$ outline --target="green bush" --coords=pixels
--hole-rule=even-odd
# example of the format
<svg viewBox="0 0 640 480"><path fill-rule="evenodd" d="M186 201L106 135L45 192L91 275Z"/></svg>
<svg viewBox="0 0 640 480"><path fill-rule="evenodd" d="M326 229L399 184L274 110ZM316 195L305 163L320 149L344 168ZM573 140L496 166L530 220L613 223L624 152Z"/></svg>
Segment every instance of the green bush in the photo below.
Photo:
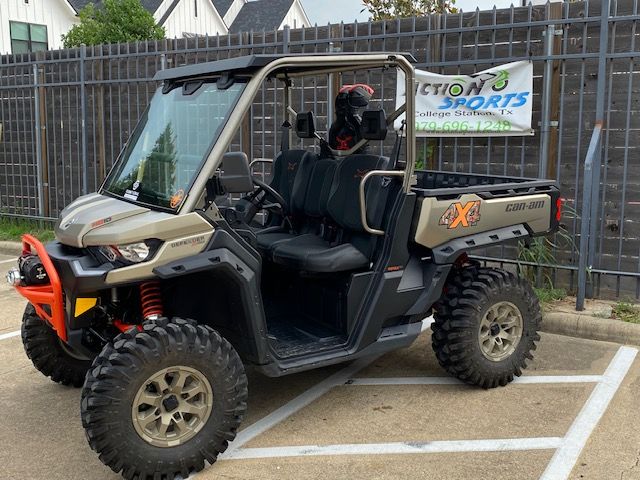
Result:
<svg viewBox="0 0 640 480"><path fill-rule="evenodd" d="M61 37L65 48L77 47L83 44L88 45L94 45L163 39L165 35L165 29L157 24L152 14L142 6L140 0L103 0L99 6L90 3L79 11L80 23L72 27L70 31Z"/></svg>

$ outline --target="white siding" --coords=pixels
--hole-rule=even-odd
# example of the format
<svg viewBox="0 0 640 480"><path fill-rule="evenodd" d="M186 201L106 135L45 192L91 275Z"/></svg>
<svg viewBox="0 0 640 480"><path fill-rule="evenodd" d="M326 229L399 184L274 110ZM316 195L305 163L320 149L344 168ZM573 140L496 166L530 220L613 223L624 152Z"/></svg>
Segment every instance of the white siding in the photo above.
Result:
<svg viewBox="0 0 640 480"><path fill-rule="evenodd" d="M246 0L234 0L232 4L226 13L223 18L226 25L229 26L231 25L246 2Z"/></svg>
<svg viewBox="0 0 640 480"><path fill-rule="evenodd" d="M286 25L293 29L296 28L310 27L311 25L309 20L300 2L300 0L296 0L293 4L279 27L280 30Z"/></svg>
<svg viewBox="0 0 640 480"><path fill-rule="evenodd" d="M171 13L162 26L165 28L167 38L180 38L187 34L209 35L224 34L228 31L222 19L213 6L210 0L181 0ZM173 0L165 0L155 13L154 17L158 23ZM197 4L197 17L196 14L196 2Z"/></svg>
<svg viewBox="0 0 640 480"><path fill-rule="evenodd" d="M54 49L62 48L61 35L66 33L78 21L73 10L65 0L29 0L28 5L22 0L0 0L0 53L11 53L10 21L17 21L36 24L46 25L47 29L49 48Z"/></svg>

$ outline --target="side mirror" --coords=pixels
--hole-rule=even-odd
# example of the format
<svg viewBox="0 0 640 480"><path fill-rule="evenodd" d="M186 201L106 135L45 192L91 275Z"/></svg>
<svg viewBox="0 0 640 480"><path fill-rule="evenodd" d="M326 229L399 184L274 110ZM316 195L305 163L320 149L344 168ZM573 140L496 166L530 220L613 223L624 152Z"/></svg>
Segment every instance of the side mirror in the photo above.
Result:
<svg viewBox="0 0 640 480"><path fill-rule="evenodd" d="M385 140L387 133L387 127L386 116L384 110L367 110L362 113L361 131L363 139L372 140Z"/></svg>
<svg viewBox="0 0 640 480"><path fill-rule="evenodd" d="M312 112L307 112L303 113L298 113L296 119L296 133L299 138L308 139L315 138L315 125L314 116Z"/></svg>
<svg viewBox="0 0 640 480"><path fill-rule="evenodd" d="M246 154L242 152L229 152L223 155L222 166L222 172L219 176L219 181L225 193L246 193L254 190L248 159Z"/></svg>

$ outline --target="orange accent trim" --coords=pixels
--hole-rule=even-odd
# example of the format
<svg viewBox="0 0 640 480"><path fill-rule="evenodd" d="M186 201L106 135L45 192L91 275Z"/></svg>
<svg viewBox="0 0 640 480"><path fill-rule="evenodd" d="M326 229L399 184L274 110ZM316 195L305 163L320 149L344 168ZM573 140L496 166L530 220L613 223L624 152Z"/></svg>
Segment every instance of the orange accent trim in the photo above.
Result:
<svg viewBox="0 0 640 480"><path fill-rule="evenodd" d="M115 320L113 322L114 327L115 327L122 332L126 332L133 327L135 327L140 331L144 330L143 329L141 325L136 325L123 323L121 320Z"/></svg>
<svg viewBox="0 0 640 480"><path fill-rule="evenodd" d="M457 228L460 224L463 227L468 227L469 225L467 218L467 215L471 209L475 205L475 201L470 201L472 202L467 202L464 206L460 203L456 203L455 207L457 215L453 221L448 228L451 229Z"/></svg>
<svg viewBox="0 0 640 480"><path fill-rule="evenodd" d="M38 316L48 322L63 341L67 341L67 335L65 319L64 301L60 279L54 266L43 244L33 236L27 234L22 236L23 251L23 255L32 253L32 248L35 250L46 271L50 281L50 285L28 286L24 287L20 286L15 287L18 293L27 299L34 307ZM42 306L49 306L51 314L47 313Z"/></svg>
<svg viewBox="0 0 640 480"><path fill-rule="evenodd" d="M403 269L403 267L401 266L389 266L388 268L387 266L387 271L398 271Z"/></svg>

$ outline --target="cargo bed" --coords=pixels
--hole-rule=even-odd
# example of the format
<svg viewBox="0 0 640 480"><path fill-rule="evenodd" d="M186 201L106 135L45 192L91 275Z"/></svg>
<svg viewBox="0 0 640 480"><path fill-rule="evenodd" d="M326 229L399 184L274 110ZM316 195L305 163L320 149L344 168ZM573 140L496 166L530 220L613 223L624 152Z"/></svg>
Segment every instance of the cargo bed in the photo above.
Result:
<svg viewBox="0 0 640 480"><path fill-rule="evenodd" d="M549 193L558 189L555 181L549 180L514 177L426 170L416 170L417 184L413 187L413 191L420 196L425 197L452 198L464 194L474 193L483 198L495 198L508 196L525 195L535 193Z"/></svg>

